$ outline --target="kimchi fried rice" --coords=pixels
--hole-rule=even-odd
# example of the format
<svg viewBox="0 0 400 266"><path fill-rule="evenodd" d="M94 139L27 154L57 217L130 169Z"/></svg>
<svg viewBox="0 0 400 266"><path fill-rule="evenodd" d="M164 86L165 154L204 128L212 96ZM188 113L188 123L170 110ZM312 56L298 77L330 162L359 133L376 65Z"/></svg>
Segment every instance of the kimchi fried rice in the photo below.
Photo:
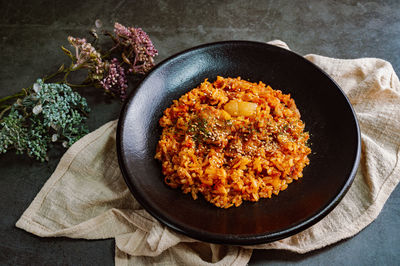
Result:
<svg viewBox="0 0 400 266"><path fill-rule="evenodd" d="M303 176L302 171L309 162L308 156L312 150L307 146L308 132L304 132L305 124L301 121L299 112L293 99L279 90L275 90L261 82L253 83L237 78L228 78L219 77L212 83L206 79L202 84L182 96L166 109L159 122L163 130L159 141L155 158L162 162L162 171L165 176L165 183L172 188L179 188L185 193L190 193L195 200L200 192L207 201L218 207L225 208L241 205L243 201L257 201L261 198L269 198L287 188L289 183Z"/></svg>

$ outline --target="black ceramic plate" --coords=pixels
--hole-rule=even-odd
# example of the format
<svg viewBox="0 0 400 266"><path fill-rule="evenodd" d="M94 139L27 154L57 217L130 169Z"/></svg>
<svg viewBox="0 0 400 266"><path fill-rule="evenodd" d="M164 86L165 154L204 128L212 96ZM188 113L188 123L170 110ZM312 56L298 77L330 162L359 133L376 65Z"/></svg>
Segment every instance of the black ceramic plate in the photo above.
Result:
<svg viewBox="0 0 400 266"><path fill-rule="evenodd" d="M263 43L244 41L230 41L209 44L193 48L173 56L163 62L153 69L132 94L121 112L117 135L117 146L120 166L127 184L135 197L145 209L161 222L173 229L188 236L207 242L243 245L265 243L284 238L299 232L316 223L325 216L337 205L352 183L359 162L360 152L360 133L357 120L351 105L339 86L323 71L302 57L290 51ZM217 75L228 77L239 77L254 82L261 81L293 97L311 136L311 146L310 165L303 170L304 177L294 182L284 191L270 199L262 199L255 203L247 202L236 208L220 209L207 202L201 197L196 200L176 189L172 189L164 184L160 162L154 159L157 142L162 131L158 123L164 110L171 105L173 100L199 85L206 78L213 82Z"/></svg>

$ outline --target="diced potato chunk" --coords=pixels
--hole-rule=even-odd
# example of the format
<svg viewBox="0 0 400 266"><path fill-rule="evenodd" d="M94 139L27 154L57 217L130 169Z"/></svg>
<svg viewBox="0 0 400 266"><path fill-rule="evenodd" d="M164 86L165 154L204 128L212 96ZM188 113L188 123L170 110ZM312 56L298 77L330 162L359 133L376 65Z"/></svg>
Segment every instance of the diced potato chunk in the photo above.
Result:
<svg viewBox="0 0 400 266"><path fill-rule="evenodd" d="M224 110L233 116L251 116L255 114L257 108L257 104L256 103L248 102L239 102L235 100L231 100L224 106Z"/></svg>
<svg viewBox="0 0 400 266"><path fill-rule="evenodd" d="M225 103L224 110L227 112L232 116L237 116L239 115L238 110L238 102L233 100L229 101L226 105Z"/></svg>
<svg viewBox="0 0 400 266"><path fill-rule="evenodd" d="M238 102L238 111L240 115L247 116L253 116L251 115L255 114L257 108L257 104L256 103L248 102Z"/></svg>
<svg viewBox="0 0 400 266"><path fill-rule="evenodd" d="M221 110L221 118L225 119L226 120L227 120L231 119L231 115L227 112L225 110Z"/></svg>

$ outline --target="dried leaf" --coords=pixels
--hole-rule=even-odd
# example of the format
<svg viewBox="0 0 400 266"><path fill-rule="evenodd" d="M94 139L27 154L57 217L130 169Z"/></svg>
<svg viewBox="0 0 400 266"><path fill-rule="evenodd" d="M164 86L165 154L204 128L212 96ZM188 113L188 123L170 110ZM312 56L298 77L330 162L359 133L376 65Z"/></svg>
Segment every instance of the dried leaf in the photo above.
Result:
<svg viewBox="0 0 400 266"><path fill-rule="evenodd" d="M59 67L58 72L63 72L65 68L64 64L63 64Z"/></svg>
<svg viewBox="0 0 400 266"><path fill-rule="evenodd" d="M72 59L74 59L74 57L70 51L63 46L61 46L61 48L67 56L68 56Z"/></svg>
<svg viewBox="0 0 400 266"><path fill-rule="evenodd" d="M129 60L123 52L122 55L121 55L124 62L128 64L128 65L132 65L131 64Z"/></svg>

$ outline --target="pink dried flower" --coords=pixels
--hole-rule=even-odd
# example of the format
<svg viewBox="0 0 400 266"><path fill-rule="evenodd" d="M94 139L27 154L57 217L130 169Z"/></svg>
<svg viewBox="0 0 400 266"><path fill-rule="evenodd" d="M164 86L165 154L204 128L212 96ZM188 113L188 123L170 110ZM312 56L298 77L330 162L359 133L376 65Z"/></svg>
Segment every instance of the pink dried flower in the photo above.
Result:
<svg viewBox="0 0 400 266"><path fill-rule="evenodd" d="M158 53L148 35L140 28L126 27L116 22L114 26L114 31L119 45L123 47L123 58L125 55L124 61L130 65L129 72L138 73L144 74L150 70L154 65L154 58Z"/></svg>
<svg viewBox="0 0 400 266"><path fill-rule="evenodd" d="M75 53L76 61L73 67L75 69L81 67L89 69L89 77L93 80L101 80L105 71L106 65L102 60L101 55L94 47L83 38L75 38L69 35L68 40L75 49Z"/></svg>
<svg viewBox="0 0 400 266"><path fill-rule="evenodd" d="M127 81L124 68L120 65L120 64L118 60L119 59L113 58L110 65L109 64L109 69L108 74L100 83L105 90L106 92L110 92L113 94L119 95L122 100L124 100L126 96L126 91L128 87Z"/></svg>
<svg viewBox="0 0 400 266"><path fill-rule="evenodd" d="M127 39L129 39L132 35L129 29L121 24L120 24L116 22L114 25L114 31L117 35L117 38L120 37Z"/></svg>

